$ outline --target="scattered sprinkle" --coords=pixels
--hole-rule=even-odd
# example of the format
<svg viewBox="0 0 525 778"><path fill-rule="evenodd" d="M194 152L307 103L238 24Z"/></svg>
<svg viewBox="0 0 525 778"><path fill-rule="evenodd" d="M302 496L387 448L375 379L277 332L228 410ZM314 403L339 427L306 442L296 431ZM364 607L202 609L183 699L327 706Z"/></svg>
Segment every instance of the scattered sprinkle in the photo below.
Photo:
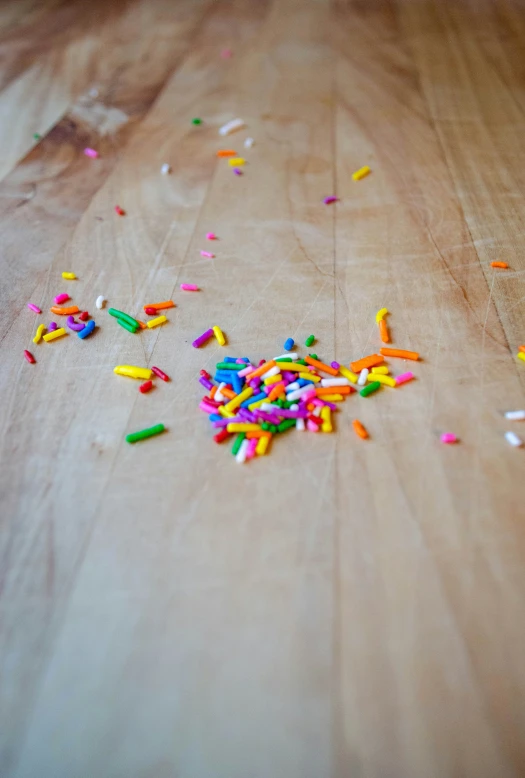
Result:
<svg viewBox="0 0 525 778"><path fill-rule="evenodd" d="M105 296L101 295L97 297L95 304L97 309L103 309L106 302Z"/></svg>
<svg viewBox="0 0 525 778"><path fill-rule="evenodd" d="M442 443L447 444L452 444L458 442L458 439L454 433L448 432L446 433L441 434L440 439Z"/></svg>
<svg viewBox="0 0 525 778"><path fill-rule="evenodd" d="M512 420L525 420L525 410L518 410L516 411L509 411L505 413L505 418Z"/></svg>
<svg viewBox="0 0 525 778"><path fill-rule="evenodd" d="M43 334L45 331L45 325L41 324L40 324L37 329L37 330L33 339L33 343L38 344L42 338Z"/></svg>
<svg viewBox="0 0 525 778"><path fill-rule="evenodd" d="M201 256L209 258L214 258L215 256L213 253L201 250L200 252Z"/></svg>
<svg viewBox="0 0 525 778"><path fill-rule="evenodd" d="M69 294L65 293L60 293L62 294L57 295L54 299L55 304L60 305L70 299L71 299Z"/></svg>
<svg viewBox="0 0 525 778"><path fill-rule="evenodd" d="M285 342L284 345L284 349L287 351L289 351L294 347L295 343L293 339L292 338L288 338Z"/></svg>
<svg viewBox="0 0 525 778"><path fill-rule="evenodd" d="M238 168L234 168L233 171L235 175L240 176L242 175L242 170Z"/></svg>
<svg viewBox="0 0 525 778"><path fill-rule="evenodd" d="M152 389L153 385L153 384L152 380L149 380L140 385L139 390L140 392L144 394L148 392Z"/></svg>
<svg viewBox="0 0 525 778"><path fill-rule="evenodd" d="M384 358L377 354L373 354L356 361L352 362L350 366L355 373L359 373L363 368L369 368L384 363Z"/></svg>
<svg viewBox="0 0 525 778"><path fill-rule="evenodd" d="M399 385L407 382L413 379L415 375L411 372L407 372L397 376L395 379L397 385Z"/></svg>
<svg viewBox="0 0 525 778"><path fill-rule="evenodd" d="M74 272L64 272L66 271L62 272L62 278L66 280L74 280L77 278Z"/></svg>
<svg viewBox="0 0 525 778"><path fill-rule="evenodd" d="M516 447L522 447L523 443L522 439L512 431L507 431L505 434L505 438L510 445Z"/></svg>
<svg viewBox="0 0 525 778"><path fill-rule="evenodd" d="M74 318L72 315L68 316L66 322L68 327L72 330L76 332L78 332L84 329L85 328L85 324L75 322Z"/></svg>
<svg viewBox="0 0 525 778"><path fill-rule="evenodd" d="M53 306L50 308L50 312L59 315L71 315L79 313L80 309L76 305L74 306L65 307Z"/></svg>
<svg viewBox="0 0 525 778"><path fill-rule="evenodd" d="M491 267L496 268L506 269L508 268L508 264L504 262L498 261L494 261L492 262L491 263Z"/></svg>
<svg viewBox="0 0 525 778"><path fill-rule="evenodd" d="M380 336L382 343L386 343L390 342L390 338L387 325L385 319L381 319L378 323Z"/></svg>
<svg viewBox="0 0 525 778"><path fill-rule="evenodd" d="M155 311L172 308L175 307L175 303L171 300L167 300L162 302L150 304L143 306L145 313L147 308L151 308L156 310Z"/></svg>
<svg viewBox="0 0 525 778"><path fill-rule="evenodd" d="M31 310L38 314L41 314L42 312L40 308L34 304L32 303L27 303L27 307Z"/></svg>
<svg viewBox="0 0 525 778"><path fill-rule="evenodd" d="M335 196L328 196L323 199L323 203L326 205L336 202L340 199L339 198Z"/></svg>
<svg viewBox="0 0 525 778"><path fill-rule="evenodd" d="M48 330L50 332L56 331L58 327L58 325L53 321L51 321L49 325Z"/></svg>
<svg viewBox="0 0 525 778"><path fill-rule="evenodd" d="M84 150L84 154L89 157L92 158L98 158L99 154L97 150L87 147Z"/></svg>
<svg viewBox="0 0 525 778"><path fill-rule="evenodd" d="M194 340L192 344L194 348L199 348L210 339L214 336L214 331L210 328L204 332L204 333Z"/></svg>
<svg viewBox="0 0 525 778"><path fill-rule="evenodd" d="M39 140L43 137L38 133L34 133L33 135L33 139L38 141Z"/></svg>
<svg viewBox="0 0 525 778"><path fill-rule="evenodd" d="M136 379L145 380L150 380L152 377L152 371L148 368L142 368L138 366L130 365L119 365L114 368L114 373L118 375L129 377Z"/></svg>
<svg viewBox="0 0 525 778"><path fill-rule="evenodd" d="M363 166L363 167L354 172L352 175L353 180L357 181L362 179L367 176L371 173L371 170L369 166Z"/></svg>
<svg viewBox="0 0 525 778"><path fill-rule="evenodd" d="M389 312L387 308L381 308L376 314L376 322L379 323Z"/></svg>
<svg viewBox="0 0 525 778"><path fill-rule="evenodd" d="M525 362L525 353L521 351L519 353L518 351L517 357L521 360Z"/></svg>
<svg viewBox="0 0 525 778"><path fill-rule="evenodd" d="M147 322L147 327L150 329L154 328L158 326L167 322L167 318L164 314L160 316Z"/></svg>
<svg viewBox="0 0 525 778"><path fill-rule="evenodd" d="M355 432L360 438L365 439L369 437L369 435L366 429L361 422L356 418L352 423Z"/></svg>
<svg viewBox="0 0 525 778"><path fill-rule="evenodd" d="M380 348L380 354L384 356L402 358L411 360L416 361L419 359L419 354L416 352L401 349L385 348Z"/></svg>
<svg viewBox="0 0 525 778"><path fill-rule="evenodd" d="M88 311L84 311L78 315L79 320L85 322L89 319L89 315L90 316Z"/></svg>
<svg viewBox="0 0 525 778"><path fill-rule="evenodd" d="M161 169L160 171L162 175L168 175L171 171L171 167L168 163L164 163L161 167Z"/></svg>
<svg viewBox="0 0 525 778"><path fill-rule="evenodd" d="M237 156L237 152L233 150L225 149L221 149L223 150L217 150L216 155L218 157L222 158L229 157L233 157Z"/></svg>
<svg viewBox="0 0 525 778"><path fill-rule="evenodd" d="M90 320L86 325L81 331L77 332L77 334L80 339L84 339L90 335L94 330L96 326L96 324L94 320Z"/></svg>
<svg viewBox="0 0 525 778"><path fill-rule="evenodd" d="M309 347L313 344L315 340L315 336L313 335L309 335L311 336L308 336L305 342L305 346Z"/></svg>
<svg viewBox="0 0 525 778"><path fill-rule="evenodd" d="M180 287L181 290L186 291L194 292L199 291L199 287L197 285L191 284L181 284Z"/></svg>
<svg viewBox="0 0 525 778"><path fill-rule="evenodd" d="M362 397L367 397L381 388L381 383L377 380L369 383L359 392Z"/></svg>
<svg viewBox="0 0 525 778"><path fill-rule="evenodd" d="M244 143L244 147L247 148L252 148L255 143L254 139L250 137L249 137L245 139Z"/></svg>
<svg viewBox="0 0 525 778"><path fill-rule="evenodd" d="M225 136L242 128L245 127L245 123L241 118L237 118L222 126L218 131L221 136Z"/></svg>
<svg viewBox="0 0 525 778"><path fill-rule="evenodd" d="M212 329L216 339L220 346L224 346L226 342L225 337L222 331L218 326L214 326Z"/></svg>
<svg viewBox="0 0 525 778"><path fill-rule="evenodd" d="M216 240L217 238L215 234L211 232L209 232L206 234L206 238L209 240Z"/></svg>
<svg viewBox="0 0 525 778"><path fill-rule="evenodd" d="M238 167L243 165L247 162L244 158L240 157L234 157L236 158L229 159L228 162L229 166L234 167Z"/></svg>
<svg viewBox="0 0 525 778"><path fill-rule="evenodd" d="M196 117L191 120L191 121L193 125L198 125L202 124L203 119Z"/></svg>
<svg viewBox="0 0 525 778"><path fill-rule="evenodd" d="M134 433L131 433L126 436L126 441L129 443L134 443L148 438L160 434L165 431L165 426L162 424L157 424L155 426L138 431Z"/></svg>
<svg viewBox="0 0 525 778"><path fill-rule="evenodd" d="M114 209L116 213L120 216L123 216L127 213L118 205L116 205Z"/></svg>
<svg viewBox="0 0 525 778"><path fill-rule="evenodd" d="M64 328L59 328L52 330L50 326L49 330L50 330L47 334L43 336L44 341L49 342L59 338L68 334Z"/></svg>
<svg viewBox="0 0 525 778"><path fill-rule="evenodd" d="M28 363L34 364L36 361L33 355L28 350L24 350L24 356Z"/></svg>
<svg viewBox="0 0 525 778"><path fill-rule="evenodd" d="M170 380L168 375L159 368L154 366L151 367L152 372L164 381L167 382Z"/></svg>

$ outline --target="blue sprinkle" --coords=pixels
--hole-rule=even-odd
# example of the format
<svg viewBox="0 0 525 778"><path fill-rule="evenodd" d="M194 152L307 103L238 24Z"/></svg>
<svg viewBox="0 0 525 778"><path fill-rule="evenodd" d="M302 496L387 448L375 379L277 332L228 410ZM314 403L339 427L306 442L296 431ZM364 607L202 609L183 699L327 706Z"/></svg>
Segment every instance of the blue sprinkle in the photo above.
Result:
<svg viewBox="0 0 525 778"><path fill-rule="evenodd" d="M285 342L284 345L284 349L287 351L291 351L295 344L293 339L292 338L288 338Z"/></svg>
<svg viewBox="0 0 525 778"><path fill-rule="evenodd" d="M96 325L94 320L90 320L82 330L77 333L79 338L83 339L90 335L94 330Z"/></svg>

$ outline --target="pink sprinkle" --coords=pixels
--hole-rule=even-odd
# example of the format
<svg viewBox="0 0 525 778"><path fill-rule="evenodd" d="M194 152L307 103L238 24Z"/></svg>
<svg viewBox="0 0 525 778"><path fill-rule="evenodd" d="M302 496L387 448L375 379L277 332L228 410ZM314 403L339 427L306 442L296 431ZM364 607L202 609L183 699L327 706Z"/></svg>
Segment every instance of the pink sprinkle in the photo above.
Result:
<svg viewBox="0 0 525 778"><path fill-rule="evenodd" d="M118 205L115 206L115 211L118 215L123 216L125 215L125 211Z"/></svg>
<svg viewBox="0 0 525 778"><path fill-rule="evenodd" d="M87 147L84 150L84 154L89 157L92 158L98 158L99 155L97 151L91 148Z"/></svg>
<svg viewBox="0 0 525 778"><path fill-rule="evenodd" d="M229 58L232 56L232 52L231 49L225 49L221 51L221 57L224 58Z"/></svg>
<svg viewBox="0 0 525 778"><path fill-rule="evenodd" d="M447 444L456 443L458 440L455 434L448 432L450 433L443 433L441 436L441 442Z"/></svg>
<svg viewBox="0 0 525 778"><path fill-rule="evenodd" d="M255 455L255 450L258 442L258 438L253 438L249 440L248 448L246 454L246 459L250 459L254 457Z"/></svg>
<svg viewBox="0 0 525 778"><path fill-rule="evenodd" d="M312 432L318 432L318 426L313 422L309 420L308 420L306 425L308 430Z"/></svg>
<svg viewBox="0 0 525 778"><path fill-rule="evenodd" d="M213 253L201 250L200 252L201 256L210 258L214 258L215 255Z"/></svg>
<svg viewBox="0 0 525 778"><path fill-rule="evenodd" d="M330 204L339 200L339 198L335 196L328 196L323 199L323 203L326 204Z"/></svg>
<svg viewBox="0 0 525 778"><path fill-rule="evenodd" d="M31 310L38 314L40 314L41 313L41 309L37 306L31 303L27 303L27 307Z"/></svg>
<svg viewBox="0 0 525 778"><path fill-rule="evenodd" d="M210 232L209 231L206 235L206 238L209 240L214 240L216 239L216 235L214 233Z"/></svg>
<svg viewBox="0 0 525 778"><path fill-rule="evenodd" d="M197 285L191 284L181 284L179 289L186 291L193 291L191 292L199 291L199 287Z"/></svg>
<svg viewBox="0 0 525 778"><path fill-rule="evenodd" d="M414 378L414 374L411 372L407 372L405 373L400 375L395 378L396 384L402 384L411 380Z"/></svg>
<svg viewBox="0 0 525 778"><path fill-rule="evenodd" d="M58 295L54 298L55 305L56 304L61 304L65 302L70 299L70 296L66 293L62 293Z"/></svg>

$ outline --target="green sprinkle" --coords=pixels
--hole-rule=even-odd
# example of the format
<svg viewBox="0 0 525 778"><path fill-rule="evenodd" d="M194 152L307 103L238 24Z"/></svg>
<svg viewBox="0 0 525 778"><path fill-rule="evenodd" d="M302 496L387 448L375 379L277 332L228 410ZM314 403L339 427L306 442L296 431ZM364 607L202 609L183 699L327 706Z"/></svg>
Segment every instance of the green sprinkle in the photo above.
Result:
<svg viewBox="0 0 525 778"><path fill-rule="evenodd" d="M305 365L306 367L307 363L302 359L300 359L296 361L296 364Z"/></svg>
<svg viewBox="0 0 525 778"><path fill-rule="evenodd" d="M278 430L278 428L276 425L270 424L269 427L269 431L275 434Z"/></svg>
<svg viewBox="0 0 525 778"><path fill-rule="evenodd" d="M38 141L39 140L40 140L42 136L38 133L34 133L33 135L33 139Z"/></svg>
<svg viewBox="0 0 525 778"><path fill-rule="evenodd" d="M128 331L134 334L137 332L138 326L139 325L133 325L129 324L126 320L119 318L117 318L117 323Z"/></svg>
<svg viewBox="0 0 525 778"><path fill-rule="evenodd" d="M269 423L265 421L265 422L262 423L261 427L264 431L268 431L270 426Z"/></svg>
<svg viewBox="0 0 525 778"><path fill-rule="evenodd" d="M314 359L319 360L319 358L317 354L313 353L308 355L310 356L310 357Z"/></svg>
<svg viewBox="0 0 525 778"><path fill-rule="evenodd" d="M309 347L314 343L315 337L314 335L309 335L305 342L305 346Z"/></svg>
<svg viewBox="0 0 525 778"><path fill-rule="evenodd" d="M273 361L280 362L291 362L293 361L291 357L282 357L277 359L276 359Z"/></svg>
<svg viewBox="0 0 525 778"><path fill-rule="evenodd" d="M141 440L157 435L161 433L165 430L165 426L162 424L158 424L154 426L127 435L125 440L129 443L134 443Z"/></svg>
<svg viewBox="0 0 525 778"><path fill-rule="evenodd" d="M195 125L199 125L202 123L202 119L201 119L197 117L192 119L192 124Z"/></svg>
<svg viewBox="0 0 525 778"><path fill-rule="evenodd" d="M139 324L137 320L125 313L113 308L109 308L108 311L109 314L118 319L125 321L132 326L139 327Z"/></svg>
<svg viewBox="0 0 525 778"><path fill-rule="evenodd" d="M291 407L294 403L289 401L283 401L283 405L281 407L285 409L290 409Z"/></svg>
<svg viewBox="0 0 525 778"><path fill-rule="evenodd" d="M283 398L281 397L280 396L277 400L277 403L278 407L283 408L284 406L284 402L285 402Z"/></svg>
<svg viewBox="0 0 525 778"><path fill-rule="evenodd" d="M296 424L296 419L285 419L279 424L277 428L277 432L283 432L290 428L295 426Z"/></svg>
<svg viewBox="0 0 525 778"><path fill-rule="evenodd" d="M238 364L232 363L220 362L216 364L216 369L221 370L226 370L239 371L247 367L245 364Z"/></svg>
<svg viewBox="0 0 525 778"><path fill-rule="evenodd" d="M242 432L236 436L232 448L232 455L234 455L235 456L238 452L242 443L246 436L246 434Z"/></svg>
<svg viewBox="0 0 525 778"><path fill-rule="evenodd" d="M378 390L381 386L380 382L375 381L368 384L359 392L362 397L366 397Z"/></svg>

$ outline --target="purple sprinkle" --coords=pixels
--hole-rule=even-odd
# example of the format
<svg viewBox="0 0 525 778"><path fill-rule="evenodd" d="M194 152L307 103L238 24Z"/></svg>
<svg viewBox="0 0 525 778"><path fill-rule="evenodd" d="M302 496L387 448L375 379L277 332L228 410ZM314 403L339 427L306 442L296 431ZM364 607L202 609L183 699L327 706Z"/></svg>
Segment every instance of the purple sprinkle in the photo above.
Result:
<svg viewBox="0 0 525 778"><path fill-rule="evenodd" d="M251 412L246 408L240 408L239 411L239 416L240 416L245 420L251 423L255 423L257 421L257 417Z"/></svg>
<svg viewBox="0 0 525 778"><path fill-rule="evenodd" d="M340 366L340 364L338 362L334 361L331 362L331 367L338 370Z"/></svg>
<svg viewBox="0 0 525 778"><path fill-rule="evenodd" d="M75 322L74 317L71 315L67 317L67 326L72 330L78 332L82 331L85 327L85 324L80 322L79 323Z"/></svg>
<svg viewBox="0 0 525 778"><path fill-rule="evenodd" d="M324 405L328 407L332 410L336 411L337 409L337 405L328 401L324 400L321 400L319 397L320 402Z"/></svg>
<svg viewBox="0 0 525 778"><path fill-rule="evenodd" d="M300 410L278 409L278 415L283 418L307 418L308 414L307 410Z"/></svg>
<svg viewBox="0 0 525 778"><path fill-rule="evenodd" d="M326 204L330 204L339 200L339 198L335 196L328 196L323 199L323 203Z"/></svg>
<svg viewBox="0 0 525 778"><path fill-rule="evenodd" d="M249 386L255 390L258 390L260 386L261 382L261 378L260 377L256 377L249 382Z"/></svg>
<svg viewBox="0 0 525 778"><path fill-rule="evenodd" d="M259 409L257 409L256 413L258 417L269 423L274 424L280 424L279 414L280 416L280 409L276 409L276 413L268 413Z"/></svg>
<svg viewBox="0 0 525 778"><path fill-rule="evenodd" d="M236 175L238 176L242 175L242 171L238 168L234 168L233 170Z"/></svg>
<svg viewBox="0 0 525 778"><path fill-rule="evenodd" d="M207 390L211 390L214 384L203 376L201 377L200 377L199 381Z"/></svg>
<svg viewBox="0 0 525 778"><path fill-rule="evenodd" d="M213 329L208 329L192 343L193 347L199 348L211 338L214 334Z"/></svg>
<svg viewBox="0 0 525 778"><path fill-rule="evenodd" d="M58 327L57 324L53 321L49 323L48 330L50 332L54 331L59 328Z"/></svg>
<svg viewBox="0 0 525 778"><path fill-rule="evenodd" d="M213 422L213 428L219 428L224 427L231 423L242 423L243 419L241 416L237 415L230 418L218 420Z"/></svg>
<svg viewBox="0 0 525 778"><path fill-rule="evenodd" d="M283 371L282 374L284 380L288 382L291 382L297 380L297 373L293 373L288 371Z"/></svg>

